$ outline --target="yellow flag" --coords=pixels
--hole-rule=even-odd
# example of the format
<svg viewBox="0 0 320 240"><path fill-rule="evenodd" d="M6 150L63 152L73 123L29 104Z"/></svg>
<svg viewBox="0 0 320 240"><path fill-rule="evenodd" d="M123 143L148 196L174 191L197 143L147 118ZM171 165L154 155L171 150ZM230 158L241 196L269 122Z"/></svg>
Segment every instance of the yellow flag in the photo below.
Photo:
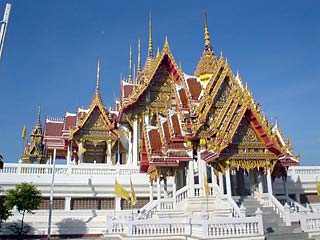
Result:
<svg viewBox="0 0 320 240"><path fill-rule="evenodd" d="M81 152L82 153L84 153L88 150L86 148L82 147Z"/></svg>
<svg viewBox="0 0 320 240"><path fill-rule="evenodd" d="M24 125L21 137L22 137L23 140L27 139L26 138L26 126Z"/></svg>
<svg viewBox="0 0 320 240"><path fill-rule="evenodd" d="M128 201L130 201L130 198L128 193L124 187L117 182L117 180L115 180L115 195L116 195Z"/></svg>
<svg viewBox="0 0 320 240"><path fill-rule="evenodd" d="M134 189L131 179L130 177L130 181L131 193L130 200L131 198L131 205L134 206L136 205L137 201L137 200Z"/></svg>
<svg viewBox="0 0 320 240"><path fill-rule="evenodd" d="M319 183L318 179L316 179L316 183L317 195L320 196L320 181Z"/></svg>
<svg viewBox="0 0 320 240"><path fill-rule="evenodd" d="M203 174L204 188L206 197L208 200L210 190L207 179L208 178L204 175Z"/></svg>

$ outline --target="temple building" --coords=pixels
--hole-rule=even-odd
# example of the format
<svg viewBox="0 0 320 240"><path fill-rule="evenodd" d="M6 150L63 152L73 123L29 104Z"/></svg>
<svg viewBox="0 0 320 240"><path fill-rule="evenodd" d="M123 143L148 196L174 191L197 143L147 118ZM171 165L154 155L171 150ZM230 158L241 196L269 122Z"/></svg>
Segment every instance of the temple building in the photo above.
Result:
<svg viewBox="0 0 320 240"><path fill-rule="evenodd" d="M115 209L122 217L107 220L108 229L107 234L126 234L131 237L154 236L192 236L196 239L201 238L194 232L197 227L192 225L194 220L204 216L203 211L207 209L201 228L204 232L202 236L214 239L264 239L268 227L282 226L290 231L292 223L301 223L301 231L308 232L306 217L300 218L300 211L308 211L302 199L310 199L316 195L315 188L309 178L293 171L299 169L299 156L294 155L292 144L290 138L285 138L277 123L271 123L261 109L261 105L256 102L249 88L244 85L239 72L234 73L225 57L216 55L210 38L208 25L205 15L203 52L193 74L186 74L177 64L170 49L169 42L166 37L162 50L154 54L153 48L151 18L149 25L148 55L145 64L141 67L140 40L138 46L137 76L133 76L131 46L129 56L129 76L120 82L120 99L114 102L114 108L108 108L102 103L100 84L100 65L98 61L97 69L96 88L91 102L87 109L79 108L73 113L67 112L60 118L47 117L42 128L40 108L37 120L17 171L21 174L27 174L27 168L50 169L55 158L65 159L66 166L55 173L62 178L57 185L56 208L68 211L83 209L108 210ZM128 203L114 194L113 189L114 179L118 179L128 189L130 176L137 190L139 213L135 213L134 221L123 221L125 214L130 215ZM43 187L45 201L48 201L48 188ZM267 220L268 216L274 218L275 225L270 224ZM45 170L36 170L40 177L45 174ZM270 212L274 215L264 215L263 210Z"/></svg>

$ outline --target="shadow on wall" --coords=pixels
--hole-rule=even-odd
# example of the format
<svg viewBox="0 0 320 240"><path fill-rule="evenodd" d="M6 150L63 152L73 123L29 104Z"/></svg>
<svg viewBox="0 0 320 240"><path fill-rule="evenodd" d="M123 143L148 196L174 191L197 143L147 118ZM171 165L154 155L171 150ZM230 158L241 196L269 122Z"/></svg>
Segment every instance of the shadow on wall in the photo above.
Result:
<svg viewBox="0 0 320 240"><path fill-rule="evenodd" d="M56 224L58 233L60 236L70 236L70 235L78 237L82 237L86 235L87 233L87 228L86 224L83 220L72 218L66 218Z"/></svg>

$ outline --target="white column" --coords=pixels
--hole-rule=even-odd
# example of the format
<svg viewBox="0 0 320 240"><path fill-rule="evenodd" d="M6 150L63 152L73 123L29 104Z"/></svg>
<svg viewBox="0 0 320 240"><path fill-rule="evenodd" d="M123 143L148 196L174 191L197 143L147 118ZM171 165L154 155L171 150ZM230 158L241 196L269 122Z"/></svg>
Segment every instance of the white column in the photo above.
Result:
<svg viewBox="0 0 320 240"><path fill-rule="evenodd" d="M150 180L149 185L149 201L152 202L153 200L153 180Z"/></svg>
<svg viewBox="0 0 320 240"><path fill-rule="evenodd" d="M107 140L106 144L107 142L107 164L111 165L112 163L112 149L111 140Z"/></svg>
<svg viewBox="0 0 320 240"><path fill-rule="evenodd" d="M121 197L117 196L115 196L115 209L116 211L120 211L121 209Z"/></svg>
<svg viewBox="0 0 320 240"><path fill-rule="evenodd" d="M230 197L232 196L231 188L230 173L230 169L228 165L226 168L226 184L227 196L231 196Z"/></svg>
<svg viewBox="0 0 320 240"><path fill-rule="evenodd" d="M160 201L161 197L161 185L160 178L161 177L157 178L157 197L158 203ZM157 207L159 210L161 207L160 202Z"/></svg>
<svg viewBox="0 0 320 240"><path fill-rule="evenodd" d="M67 157L67 164L68 166L71 162L72 150L72 142L70 141L68 142Z"/></svg>
<svg viewBox="0 0 320 240"><path fill-rule="evenodd" d="M272 195L273 195L272 184L271 174L270 169L271 168L267 167L267 185L268 193Z"/></svg>
<svg viewBox="0 0 320 240"><path fill-rule="evenodd" d="M133 165L137 166L138 164L138 119L137 115L134 119L133 126L133 154L132 158L133 156L132 162L133 160Z"/></svg>
<svg viewBox="0 0 320 240"><path fill-rule="evenodd" d="M132 164L132 153L133 155L132 150L132 133L133 132L129 131L128 141L129 145L128 150L128 155L127 164Z"/></svg>
<svg viewBox="0 0 320 240"><path fill-rule="evenodd" d="M79 145L78 153L78 157L79 159L78 164L81 164L83 161L83 151L82 153L83 149L83 142L80 142Z"/></svg>
<svg viewBox="0 0 320 240"><path fill-rule="evenodd" d="M259 193L263 193L263 177L259 172L258 175L258 180L257 178L258 182L258 189Z"/></svg>
<svg viewBox="0 0 320 240"><path fill-rule="evenodd" d="M287 198L289 197L289 195L287 187L287 183L285 179L283 177L283 179L284 193Z"/></svg>
<svg viewBox="0 0 320 240"><path fill-rule="evenodd" d="M163 180L163 186L164 198L168 198L167 182L166 180Z"/></svg>
<svg viewBox="0 0 320 240"><path fill-rule="evenodd" d="M187 173L188 179L187 183L188 185L189 191L188 195L190 196L188 197L194 197L194 161L192 160L193 161L189 161L188 168L188 175Z"/></svg>
<svg viewBox="0 0 320 240"><path fill-rule="evenodd" d="M174 174L173 179L173 184L172 189L173 195L172 193L173 199L173 203L175 206L176 202L176 177Z"/></svg>
<svg viewBox="0 0 320 240"><path fill-rule="evenodd" d="M70 211L71 209L71 197L65 197L65 211Z"/></svg>
<svg viewBox="0 0 320 240"><path fill-rule="evenodd" d="M219 174L219 187L221 194L224 194L224 186L223 175L220 171Z"/></svg>

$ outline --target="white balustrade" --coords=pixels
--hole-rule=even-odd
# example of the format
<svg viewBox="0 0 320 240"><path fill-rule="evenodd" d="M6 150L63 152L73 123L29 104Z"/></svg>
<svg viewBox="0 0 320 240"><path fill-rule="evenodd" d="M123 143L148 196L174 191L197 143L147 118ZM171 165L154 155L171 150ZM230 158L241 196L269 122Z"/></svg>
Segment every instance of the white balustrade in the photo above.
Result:
<svg viewBox="0 0 320 240"><path fill-rule="evenodd" d="M109 176L122 175L126 176L139 175L146 175L140 173L139 167L135 166L122 165L112 166L104 164L83 164L81 165L56 165L55 174L58 175L79 175L102 176ZM41 164L33 164L11 163L5 163L3 168L0 172L0 174L13 174L36 175L52 175L53 165Z"/></svg>
<svg viewBox="0 0 320 240"><path fill-rule="evenodd" d="M176 203L180 203L181 202L187 198L188 198L188 187L186 186L176 191L176 197L175 195L176 201Z"/></svg>
<svg viewBox="0 0 320 240"><path fill-rule="evenodd" d="M257 216L240 218L224 217L216 217L211 219L201 218L183 218L149 219L145 220L133 219L129 219L125 224L127 224L127 228L122 221L112 223L111 228L108 232L113 233L119 233L125 229L129 229L127 231L128 237L135 237L168 236L189 236L205 238L221 239L243 237L241 238L250 237L260 237L264 235L262 217L262 212L258 210L256 212Z"/></svg>

